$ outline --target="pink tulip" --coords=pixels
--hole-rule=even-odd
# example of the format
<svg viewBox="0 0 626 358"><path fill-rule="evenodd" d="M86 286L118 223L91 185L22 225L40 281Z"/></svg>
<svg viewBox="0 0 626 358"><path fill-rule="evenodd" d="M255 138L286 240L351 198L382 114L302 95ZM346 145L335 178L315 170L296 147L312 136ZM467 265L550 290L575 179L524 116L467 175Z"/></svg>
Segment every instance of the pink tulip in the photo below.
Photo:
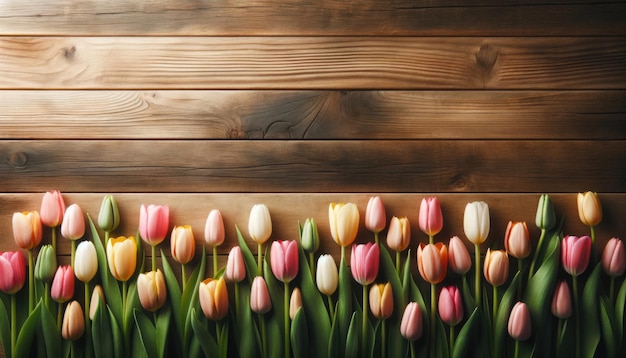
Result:
<svg viewBox="0 0 626 358"><path fill-rule="evenodd" d="M509 274L509 263L508 254L503 250L494 250L488 249L485 256L484 267L484 275L486 280L493 286L500 286L507 282Z"/></svg>
<svg viewBox="0 0 626 358"><path fill-rule="evenodd" d="M443 224L443 218L441 209L439 201L437 197L431 197L427 198L423 198L420 205L419 214L419 226L422 231L430 237L434 236L442 230Z"/></svg>
<svg viewBox="0 0 626 358"><path fill-rule="evenodd" d="M448 261L451 269L456 273L461 275L467 273L470 269L472 264L470 256L467 248L461 239L457 236L453 236L449 241L448 252Z"/></svg>
<svg viewBox="0 0 626 358"><path fill-rule="evenodd" d="M269 291L266 282L262 276L256 276L253 281L251 288L250 295L250 302L251 310L256 313L263 314L268 312L272 307L271 298L270 300Z"/></svg>
<svg viewBox="0 0 626 358"><path fill-rule="evenodd" d="M460 292L456 286L443 287L439 295L438 308L439 314L443 322L451 326L454 326L461 322L464 316L463 304Z"/></svg>
<svg viewBox="0 0 626 358"><path fill-rule="evenodd" d="M377 319L381 320L389 318L393 312L394 305L392 288L390 282L383 284L375 284L371 286L369 293L369 297L370 309L372 313Z"/></svg>
<svg viewBox="0 0 626 358"><path fill-rule="evenodd" d="M74 273L70 265L65 265L63 266L59 266L55 274L54 278L52 282L51 291L51 296L56 302L63 303L69 300L74 296L75 284L75 280Z"/></svg>
<svg viewBox="0 0 626 358"><path fill-rule="evenodd" d="M572 314L572 300L568 283L564 279L557 284L554 292L551 305L551 310L553 315L561 319L569 318Z"/></svg>
<svg viewBox="0 0 626 358"><path fill-rule="evenodd" d="M41 205L40 214L42 224L51 227L56 227L62 223L65 210L65 204L62 195L59 191L54 190L45 193L43 197Z"/></svg>
<svg viewBox="0 0 626 358"><path fill-rule="evenodd" d="M245 278L246 274L246 268L244 263L242 254L240 246L235 246L230 250L227 261L226 269L224 275L225 279L230 282L241 282Z"/></svg>
<svg viewBox="0 0 626 358"><path fill-rule="evenodd" d="M214 247L220 245L224 242L225 236L224 222L220 211L216 209L212 209L207 218L205 226L205 242L209 245Z"/></svg>
<svg viewBox="0 0 626 358"><path fill-rule="evenodd" d="M567 236L562 240L561 253L562 265L566 272L573 276L577 276L583 273L586 269L589 262L591 246L591 238L588 236L579 237L573 236Z"/></svg>
<svg viewBox="0 0 626 358"><path fill-rule="evenodd" d="M602 265L604 270L606 274L612 277L619 277L625 272L626 268L626 253L623 242L618 238L611 238L607 243L604 249L602 256Z"/></svg>
<svg viewBox="0 0 626 358"><path fill-rule="evenodd" d="M294 279L298 275L299 256L297 242L293 240L285 240L283 241L274 241L271 246L270 259L271 268L274 275L280 281L287 283Z"/></svg>
<svg viewBox="0 0 626 358"><path fill-rule="evenodd" d="M176 261L182 264L186 264L192 260L195 254L195 240L191 226L187 225L182 226L175 226L171 234L171 242L170 244L172 256Z"/></svg>
<svg viewBox="0 0 626 358"><path fill-rule="evenodd" d="M31 250L39 245L42 239L42 225L38 211L32 211L30 212L17 212L13 214L12 225L15 243L21 248L27 250Z"/></svg>
<svg viewBox="0 0 626 358"><path fill-rule="evenodd" d="M431 284L436 284L441 282L446 276L448 261L448 254L447 247L441 242L434 244L426 244L421 243L418 248L417 255L418 270L423 279Z"/></svg>
<svg viewBox="0 0 626 358"><path fill-rule="evenodd" d="M508 254L518 259L522 259L528 257L531 251L530 238L526 222L515 222L509 221L505 233L504 243Z"/></svg>
<svg viewBox="0 0 626 358"><path fill-rule="evenodd" d="M517 302L514 306L510 314L508 324L508 332L510 336L514 339L518 341L522 341L526 340L530 337L531 333L531 320L530 313L527 306L524 302Z"/></svg>
<svg viewBox="0 0 626 358"><path fill-rule="evenodd" d="M420 306L415 302L410 302L406 307L403 314L401 322L400 331L401 335L406 339L410 341L415 341L419 339L422 335L423 331L423 315Z"/></svg>
<svg viewBox="0 0 626 358"><path fill-rule="evenodd" d="M362 285L369 285L376 279L379 269L379 259L380 253L378 244L374 244L370 243L355 245L352 246L351 262L351 270L353 278Z"/></svg>
<svg viewBox="0 0 626 358"><path fill-rule="evenodd" d="M390 222L389 227L387 234L387 244L389 248L397 252L401 252L407 249L409 245L411 240L410 229L410 224L408 218L404 217L400 218L393 216Z"/></svg>
<svg viewBox="0 0 626 358"><path fill-rule="evenodd" d="M72 204L66 209L61 226L61 233L64 238L72 240L76 240L80 238L84 235L85 231L85 220L82 209L76 204Z"/></svg>
<svg viewBox="0 0 626 358"><path fill-rule="evenodd" d="M24 258L21 252L13 252L9 251L1 254L0 257L0 291L4 292L8 294L13 294L19 291L23 287L26 276L26 266Z"/></svg>
<svg viewBox="0 0 626 358"><path fill-rule="evenodd" d="M144 241L152 246L155 246L159 244L164 240L168 233L169 223L169 207L166 205L150 205L146 206L142 204L140 210L140 220L139 229L141 237Z"/></svg>
<svg viewBox="0 0 626 358"><path fill-rule="evenodd" d="M369 199L368 204L366 208L365 225L368 230L373 232L378 233L384 229L386 225L386 213L384 205L380 197L376 196Z"/></svg>

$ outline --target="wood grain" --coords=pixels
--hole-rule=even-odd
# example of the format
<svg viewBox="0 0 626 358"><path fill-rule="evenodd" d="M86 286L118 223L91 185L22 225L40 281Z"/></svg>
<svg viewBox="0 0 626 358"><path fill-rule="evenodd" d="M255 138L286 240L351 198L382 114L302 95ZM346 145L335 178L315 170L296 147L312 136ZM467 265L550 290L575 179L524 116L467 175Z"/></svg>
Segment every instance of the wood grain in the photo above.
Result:
<svg viewBox="0 0 626 358"><path fill-rule="evenodd" d="M344 91L47 91L16 91L0 90L0 138L5 139L230 139L597 139L626 139L626 91Z"/></svg>
<svg viewBox="0 0 626 358"><path fill-rule="evenodd" d="M626 38L599 37L559 38L426 38L408 37L376 38L356 37L144 37L0 37L0 89L342 89L624 89L626 85Z"/></svg>
<svg viewBox="0 0 626 358"><path fill-rule="evenodd" d="M287 192L572 192L591 189L613 192L626 192L626 167L622 164L626 153L626 141L603 141L601 145L594 141L483 140L363 141L249 141L191 140L187 141L101 140L52 140L20 141L0 140L0 191L11 192L45 191L52 187L67 192Z"/></svg>
<svg viewBox="0 0 626 358"><path fill-rule="evenodd" d="M253 4L221 0L177 0L175 5L168 1L158 0L135 2L114 2L99 0L73 2L36 0L32 1L6 0L0 4L0 35L120 35L124 36L151 35L197 35L210 36L285 35L452 36L519 36L626 35L626 5L620 1L568 1L558 0L547 3L532 1L483 1L477 2L438 0L428 2L393 0L388 1L368 0L355 2L322 0L304 1L257 0Z"/></svg>

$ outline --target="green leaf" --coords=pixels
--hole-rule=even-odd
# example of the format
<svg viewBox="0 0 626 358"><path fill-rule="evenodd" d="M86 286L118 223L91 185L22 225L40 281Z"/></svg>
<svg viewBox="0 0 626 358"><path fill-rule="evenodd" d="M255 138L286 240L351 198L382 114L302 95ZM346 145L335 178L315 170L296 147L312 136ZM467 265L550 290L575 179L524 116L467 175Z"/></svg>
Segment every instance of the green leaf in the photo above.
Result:
<svg viewBox="0 0 626 358"><path fill-rule="evenodd" d="M7 312L5 305L2 299L0 299L0 339L2 342L2 346L7 357L11 357L11 336L10 319Z"/></svg>
<svg viewBox="0 0 626 358"><path fill-rule="evenodd" d="M137 330L143 351L147 357L157 357L156 346L156 330L149 318L147 318L143 312L139 310L134 310L133 312Z"/></svg>
<svg viewBox="0 0 626 358"><path fill-rule="evenodd" d="M161 358L166 356L166 349L168 341L168 335L172 312L171 308L165 304L158 312L157 310L155 327L156 329L156 348L158 356Z"/></svg>
<svg viewBox="0 0 626 358"><path fill-rule="evenodd" d="M329 356L334 356L341 355L341 352L346 352L346 347L347 341L346 337L353 312L352 305L352 280L350 271L347 265L345 258L342 258L339 268L338 301L337 301L335 317L331 329L331 340L329 348Z"/></svg>
<svg viewBox="0 0 626 358"><path fill-rule="evenodd" d="M438 352L437 357L442 358L448 358L450 355L449 349L449 345L446 332L444 325L442 321L438 319L437 322L437 331L436 341L437 347L436 351Z"/></svg>
<svg viewBox="0 0 626 358"><path fill-rule="evenodd" d="M183 319L184 315L181 311L181 297L182 295L180 286L178 280L167 259L162 249L161 252L161 256L163 269L167 290L167 294L169 299L168 302L171 307L171 311L177 328L177 336L180 343L174 345L177 346L182 345L183 329Z"/></svg>
<svg viewBox="0 0 626 358"><path fill-rule="evenodd" d="M206 266L206 248L203 246L200 265L196 267L190 278L189 278L181 299L182 314L186 315L183 332L184 332L183 343L183 350L190 346L190 350L194 347L189 345L191 338L190 334L192 329L191 324L191 311L200 309L198 299L197 299L199 284L203 279L203 275L199 274L205 272Z"/></svg>
<svg viewBox="0 0 626 358"><path fill-rule="evenodd" d="M206 327L200 321L196 313L195 309L192 309L191 314L191 324L193 331L195 335L195 339L199 344L203 352L205 357L217 356L218 352L218 348L217 344L215 340Z"/></svg>
<svg viewBox="0 0 626 358"><path fill-rule="evenodd" d="M261 346L260 337L257 327L253 319L250 307L250 283L245 280L235 285L239 285L239 302L234 302L237 306L236 327L232 327L231 332L234 332L234 336L237 344L237 349L239 357L250 357L258 355ZM238 333L246 331L249 334L240 334Z"/></svg>
<svg viewBox="0 0 626 358"><path fill-rule="evenodd" d="M345 356L347 358L355 357L353 358L359 357L360 341L361 331L360 333L361 324L361 320L360 315L357 311L352 314L346 337ZM366 355L364 354L361 356L366 357Z"/></svg>
<svg viewBox="0 0 626 358"><path fill-rule="evenodd" d="M468 347L470 343L474 337L474 331L479 321L480 314L478 312L478 308L476 307L463 326L460 330L458 334L457 339L455 343L453 352L450 353L453 358L458 358L467 357Z"/></svg>
<svg viewBox="0 0 626 358"><path fill-rule="evenodd" d="M42 304L40 300L39 302L28 317L22 326L17 338L15 350L13 357L18 358L25 358L30 357L30 352L32 347L33 347L35 331L40 320Z"/></svg>
<svg viewBox="0 0 626 358"><path fill-rule="evenodd" d="M92 322L91 328L92 340L94 347L94 351L96 358L105 357L109 355L112 347L114 347L113 334L113 328L112 328L108 312L108 307L107 309L101 300L95 312Z"/></svg>
<svg viewBox="0 0 626 358"><path fill-rule="evenodd" d="M517 288L517 282L521 279L519 271L510 283L501 300L496 315L494 331L495 356L499 357L503 355L503 349L508 339L507 332L508 334L508 320L510 312L514 304Z"/></svg>
<svg viewBox="0 0 626 358"><path fill-rule="evenodd" d="M47 356L51 358L58 356L58 352L60 352L62 346L61 335L57 328L56 319L50 311L44 306L42 306L41 311L41 327L43 332L43 336L45 344Z"/></svg>
<svg viewBox="0 0 626 358"><path fill-rule="evenodd" d="M407 303L408 295L405 299L402 282L396 270L394 262L386 246L380 245L380 267L379 280L388 281L392 288L394 308L392 315L387 320L388 331L386 347L390 357L398 356L407 350L408 343L401 335L399 329L404 308Z"/></svg>
<svg viewBox="0 0 626 358"><path fill-rule="evenodd" d="M111 349L111 354L115 357L119 357L123 356L124 352L124 338L122 334L121 328L119 324L116 320L116 318L114 314L107 304L107 312L108 312L111 329L113 344L109 349ZM107 349L104 351L108 353Z"/></svg>
<svg viewBox="0 0 626 358"><path fill-rule="evenodd" d="M584 324L584 334L582 334L582 357L594 357L601 338L599 316L599 302L598 297L601 268L601 263L599 263L593 270L591 274L588 278L583 290L580 324Z"/></svg>
<svg viewBox="0 0 626 358"><path fill-rule="evenodd" d="M290 336L293 354L294 357L303 358L310 357L310 352L314 354L316 350L319 357L321 351L322 352L321 356L326 356L323 350L317 348L318 347L314 342L312 346L316 348L312 351L311 352L309 342L318 334L311 335L308 328L307 317L303 306L302 308L298 310L292 322ZM317 332L314 328L312 332Z"/></svg>
<svg viewBox="0 0 626 358"><path fill-rule="evenodd" d="M600 296L600 321L602 329L602 337L604 341L606 352L608 358L616 357L619 346L618 340L615 334L617 331L616 323L614 320L614 314L612 306L609 304L608 299L604 296Z"/></svg>
<svg viewBox="0 0 626 358"><path fill-rule="evenodd" d="M618 346L621 346L623 342L624 330L624 320L625 316L624 314L626 302L626 280L624 280L621 285L616 298L615 308L616 326L617 330L616 333L616 337L618 337Z"/></svg>
<svg viewBox="0 0 626 358"><path fill-rule="evenodd" d="M217 322L218 338L219 357L223 358L228 357L229 351L228 347L229 333L229 320L222 320L221 322Z"/></svg>

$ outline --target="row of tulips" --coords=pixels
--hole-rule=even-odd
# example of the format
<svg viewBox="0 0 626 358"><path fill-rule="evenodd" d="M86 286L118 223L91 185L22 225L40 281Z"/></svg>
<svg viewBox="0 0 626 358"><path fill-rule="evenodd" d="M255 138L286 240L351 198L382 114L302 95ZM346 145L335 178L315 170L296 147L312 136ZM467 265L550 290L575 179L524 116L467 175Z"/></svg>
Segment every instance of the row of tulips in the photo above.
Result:
<svg viewBox="0 0 626 358"><path fill-rule="evenodd" d="M410 254L410 224L407 216L388 219L381 198L370 198L363 221L374 241L356 244L361 218L356 204L331 203L328 210L331 237L342 248L339 265L331 255L318 253L320 237L313 217L298 225L298 240L272 240L272 221L268 208L262 204L252 206L248 224L248 240L236 226L238 244L229 253L226 267L218 268L217 249L225 240L224 222L219 210L211 210L206 221L203 251L191 274L187 268L196 255L196 241L189 225L170 227L168 206L141 205L137 235L110 237L121 221L114 196L105 196L96 222L84 214L76 203L67 207L60 192L45 193L40 211L13 214L13 230L16 244L27 253L28 265L21 251L0 254L0 336L7 356L110 356L311 356L429 356L433 357L492 356L599 356L618 357L625 353L623 338L626 283L622 279L626 266L626 253L621 239L611 238L599 256L596 252L594 227L602 221L602 208L597 193L578 194L579 219L590 228L590 236L563 236L549 195L540 196L534 224L542 231L534 248L526 222L508 222L502 244L493 244L482 260L481 249L490 231L489 206L482 201L466 204L463 226L466 239L475 247L473 261L464 241L456 235L445 242L435 240L445 223L437 197L424 198L420 204L418 224L426 239ZM71 241L71 265L57 266L56 241L59 228L62 237ZM181 267L179 278L167 257L157 248L170 235L171 258ZM207 249L212 250L214 276L206 278ZM52 230L52 244L40 246L44 226ZM151 250L151 269L146 271L142 240ZM82 283L84 299L75 298L76 278ZM256 243L256 258L247 243ZM83 239L88 226L90 239Z"/></svg>

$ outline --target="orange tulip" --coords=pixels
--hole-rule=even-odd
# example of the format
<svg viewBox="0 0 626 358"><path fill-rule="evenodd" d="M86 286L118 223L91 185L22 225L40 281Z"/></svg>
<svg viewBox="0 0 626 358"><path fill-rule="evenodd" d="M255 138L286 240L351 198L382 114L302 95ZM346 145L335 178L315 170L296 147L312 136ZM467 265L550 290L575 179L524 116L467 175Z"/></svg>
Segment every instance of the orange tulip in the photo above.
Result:
<svg viewBox="0 0 626 358"><path fill-rule="evenodd" d="M422 242L418 248L417 254L418 270L424 280L432 284L440 283L446 276L448 261L448 256L447 247L442 243L424 245Z"/></svg>
<svg viewBox="0 0 626 358"><path fill-rule="evenodd" d="M14 239L17 245L21 248L27 250L31 250L39 245L42 239L42 225L38 211L31 211L29 212L18 212L14 213L12 220Z"/></svg>
<svg viewBox="0 0 626 358"><path fill-rule="evenodd" d="M122 282L127 281L134 273L136 267L137 255L137 245L134 237L131 236L127 237L121 236L117 238L111 238L107 244L106 250L109 269L113 277Z"/></svg>
<svg viewBox="0 0 626 358"><path fill-rule="evenodd" d="M200 283L199 290L199 299L203 312L207 318L216 321L220 320L225 317L228 312L228 293L225 279L222 277L218 279L209 278Z"/></svg>
<svg viewBox="0 0 626 358"><path fill-rule="evenodd" d="M528 257L531 250L530 237L526 223L527 222L515 222L509 221L505 233L504 243L508 254L518 259L522 259Z"/></svg>
<svg viewBox="0 0 626 358"><path fill-rule="evenodd" d="M487 281L493 286L499 286L503 285L507 281L509 273L509 260L506 251L502 250L492 250L488 249L485 256L484 267L484 275Z"/></svg>

